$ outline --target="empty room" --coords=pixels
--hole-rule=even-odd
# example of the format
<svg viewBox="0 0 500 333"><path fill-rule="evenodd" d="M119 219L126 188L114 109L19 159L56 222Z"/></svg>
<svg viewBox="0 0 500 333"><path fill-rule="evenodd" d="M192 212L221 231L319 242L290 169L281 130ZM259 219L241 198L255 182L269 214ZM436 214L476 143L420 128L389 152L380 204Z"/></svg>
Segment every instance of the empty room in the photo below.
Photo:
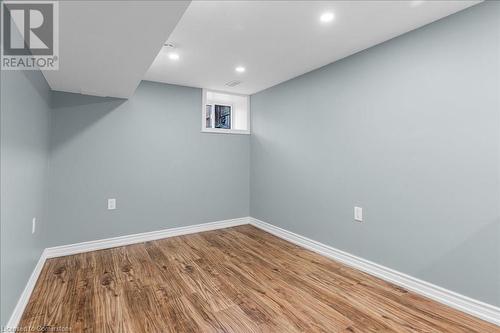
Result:
<svg viewBox="0 0 500 333"><path fill-rule="evenodd" d="M356 333L423 332L500 333L500 1L456 0L256 1L6 0L1 2L1 138L1 332L112 332L116 333L239 332L307 332Z"/></svg>

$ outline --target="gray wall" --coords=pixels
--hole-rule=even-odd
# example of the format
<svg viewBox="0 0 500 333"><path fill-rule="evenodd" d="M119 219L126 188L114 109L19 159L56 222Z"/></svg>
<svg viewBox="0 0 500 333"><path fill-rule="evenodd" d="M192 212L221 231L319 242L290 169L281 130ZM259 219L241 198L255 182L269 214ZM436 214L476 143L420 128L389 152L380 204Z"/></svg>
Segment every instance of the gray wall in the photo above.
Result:
<svg viewBox="0 0 500 333"><path fill-rule="evenodd" d="M1 120L1 147L0 151L1 169L1 314L1 325L5 325L41 254L43 247L43 239L39 230L47 225L45 208L48 152L50 115L50 93L48 85L40 72L24 71L1 71ZM38 231L32 235L32 217L37 217Z"/></svg>
<svg viewBox="0 0 500 333"><path fill-rule="evenodd" d="M241 217L249 215L249 136L201 133L201 89L191 88L147 82L143 82L129 100L92 97L66 93L53 93L52 130L51 134L49 224L47 246L65 244L206 222ZM117 198L117 211L107 211L107 198Z"/></svg>
<svg viewBox="0 0 500 333"><path fill-rule="evenodd" d="M500 2L482 4L400 37L252 96L251 178L251 215L257 218L386 266L489 303L500 306L500 120L499 85ZM365 222L353 222L353 207L357 205L364 207Z"/></svg>

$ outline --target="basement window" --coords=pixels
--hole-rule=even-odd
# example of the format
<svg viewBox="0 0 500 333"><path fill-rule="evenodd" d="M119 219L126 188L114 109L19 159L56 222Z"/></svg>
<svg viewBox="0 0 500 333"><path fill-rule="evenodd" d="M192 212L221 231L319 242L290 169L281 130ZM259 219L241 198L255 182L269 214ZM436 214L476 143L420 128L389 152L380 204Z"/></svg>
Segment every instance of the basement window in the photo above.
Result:
<svg viewBox="0 0 500 333"><path fill-rule="evenodd" d="M202 121L202 132L235 134L250 134L250 121L249 96L209 90L203 89Z"/></svg>

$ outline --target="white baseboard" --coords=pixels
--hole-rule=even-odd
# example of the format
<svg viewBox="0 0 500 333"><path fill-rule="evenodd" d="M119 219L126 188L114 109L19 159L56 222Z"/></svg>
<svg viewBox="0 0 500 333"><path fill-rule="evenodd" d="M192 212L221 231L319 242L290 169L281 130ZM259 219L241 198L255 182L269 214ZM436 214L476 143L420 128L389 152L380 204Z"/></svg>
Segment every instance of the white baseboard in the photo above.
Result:
<svg viewBox="0 0 500 333"><path fill-rule="evenodd" d="M11 316L8 321L6 326L4 329L16 328L26 307L33 291L39 276L46 261L45 250L44 250L41 255L21 295L17 303Z"/></svg>
<svg viewBox="0 0 500 333"><path fill-rule="evenodd" d="M173 228L162 230L135 234L85 242L46 248L46 254L47 258L57 257L110 248L122 246L144 242L177 236L231 227L244 224L248 224L248 217L241 218L205 223L183 227Z"/></svg>
<svg viewBox="0 0 500 333"><path fill-rule="evenodd" d="M37 280L47 259L52 258L105 249L139 243L160 239L189 234L231 227L250 223L248 216L243 218L231 219L188 226L135 234L85 242L46 248L43 252L30 277L6 326L4 329L11 329L17 327L35 286Z"/></svg>
<svg viewBox="0 0 500 333"><path fill-rule="evenodd" d="M369 261L305 237L254 218L249 218L251 224L274 235L322 255L328 257L402 287L454 308L492 323L500 326L500 308L494 306L468 297L432 284L397 271Z"/></svg>

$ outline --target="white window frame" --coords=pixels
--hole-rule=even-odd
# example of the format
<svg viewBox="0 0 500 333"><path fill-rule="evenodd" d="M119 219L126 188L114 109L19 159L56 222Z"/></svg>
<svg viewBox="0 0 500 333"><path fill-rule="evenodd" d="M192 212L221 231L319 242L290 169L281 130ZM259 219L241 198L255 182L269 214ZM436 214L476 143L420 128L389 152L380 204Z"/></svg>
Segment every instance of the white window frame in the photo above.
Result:
<svg viewBox="0 0 500 333"><path fill-rule="evenodd" d="M222 128L215 128L215 107L216 105L221 106L226 106L230 107L231 113L231 125L232 123L234 118L233 117L234 109L233 104L225 102L215 100L212 104L210 104L205 103L205 107L208 105L210 105L212 108L213 116L211 119L211 128L205 128L208 129L218 129L220 130ZM206 126L206 121L204 122L205 126ZM225 130L231 130L229 129L222 129ZM205 121L206 119L206 114L205 115ZM205 108L205 112L206 112L206 108Z"/></svg>
<svg viewBox="0 0 500 333"><path fill-rule="evenodd" d="M222 91L210 89L202 89L202 101L201 124L201 132L210 133L236 134L243 134L248 135L251 133L250 128L250 96L242 94L239 94ZM206 97L208 91L212 92L245 97L247 98L247 121L248 129L246 130L231 129L211 128L206 128L206 108L207 102ZM231 106L231 123L232 125L234 120L233 115L234 109L233 104L225 102L220 101L213 101L212 105L213 105L212 111L215 117L215 104L220 105L227 105Z"/></svg>

